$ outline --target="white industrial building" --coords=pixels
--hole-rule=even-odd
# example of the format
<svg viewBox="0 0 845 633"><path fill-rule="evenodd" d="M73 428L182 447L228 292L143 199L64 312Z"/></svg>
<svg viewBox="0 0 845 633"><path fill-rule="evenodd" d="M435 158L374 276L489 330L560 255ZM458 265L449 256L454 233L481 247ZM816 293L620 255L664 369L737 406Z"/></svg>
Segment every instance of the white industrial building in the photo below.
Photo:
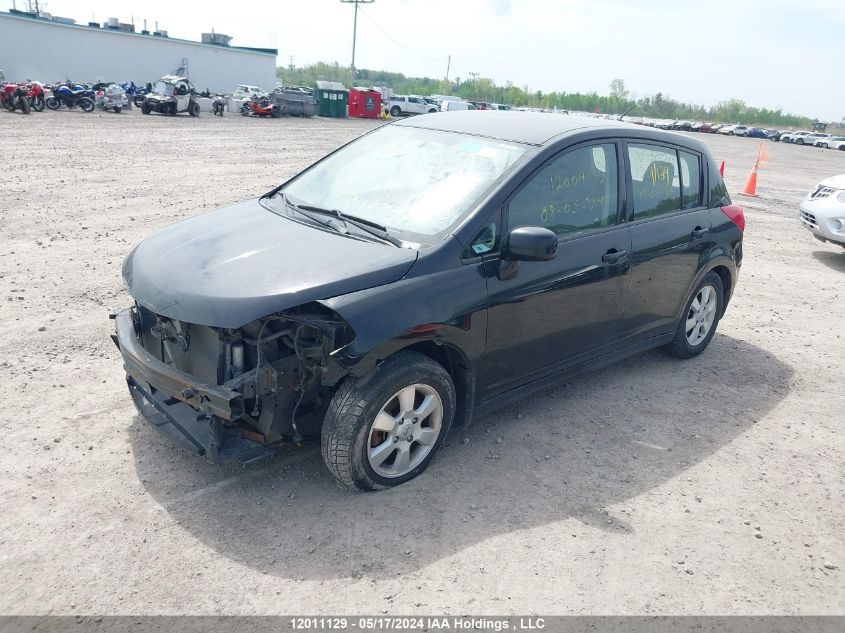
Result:
<svg viewBox="0 0 845 633"><path fill-rule="evenodd" d="M229 37L217 34L203 34L206 43L170 38L163 30L151 34L131 32L135 25L118 24L114 18L101 27L97 22L88 25L70 24L71 20L14 12L0 12L0 68L8 81L37 80L51 82L68 79L79 82L114 81L132 81L140 85L155 80L180 68L187 68L188 77L198 91L209 90L215 93L231 93L238 84L257 85L271 92L275 85L277 51L273 49L249 48L228 45Z"/></svg>

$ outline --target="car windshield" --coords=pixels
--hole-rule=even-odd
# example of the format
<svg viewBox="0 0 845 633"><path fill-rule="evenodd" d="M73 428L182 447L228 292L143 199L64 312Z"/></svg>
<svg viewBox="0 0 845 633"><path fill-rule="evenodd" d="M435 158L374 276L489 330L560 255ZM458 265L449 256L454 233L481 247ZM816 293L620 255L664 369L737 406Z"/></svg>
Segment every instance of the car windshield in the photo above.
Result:
<svg viewBox="0 0 845 633"><path fill-rule="evenodd" d="M411 233L419 242L431 243L443 237L469 213L502 179L526 151L526 147L517 144L456 133L394 125L388 125L353 142L301 174L284 188L284 194L290 202L338 211L385 226L388 230Z"/></svg>
<svg viewBox="0 0 845 633"><path fill-rule="evenodd" d="M159 81L155 83L154 92L158 94L168 95L172 95L174 88L174 84L168 83L163 81Z"/></svg>

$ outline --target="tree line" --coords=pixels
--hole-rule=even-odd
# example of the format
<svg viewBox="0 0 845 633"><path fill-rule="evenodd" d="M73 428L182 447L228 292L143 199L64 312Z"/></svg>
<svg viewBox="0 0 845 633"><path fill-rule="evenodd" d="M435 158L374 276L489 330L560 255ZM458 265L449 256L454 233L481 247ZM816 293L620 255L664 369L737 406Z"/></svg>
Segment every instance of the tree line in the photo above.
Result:
<svg viewBox="0 0 845 633"><path fill-rule="evenodd" d="M316 80L338 81L347 86L389 86L396 94L453 95L466 100L508 104L513 107L523 107L620 114L633 106L629 116L745 124L772 127L809 128L814 120L807 117L786 113L781 110L750 106L740 99L722 101L711 107L678 101L662 93L634 98L622 79L614 79L610 85L608 94L569 92L545 92L517 86L508 80L504 85L497 85L494 80L471 73L469 77L457 77L453 80L411 77L399 73L358 68L356 80L352 82L352 72L348 67L320 62L302 67L278 67L277 76L286 85L313 86Z"/></svg>

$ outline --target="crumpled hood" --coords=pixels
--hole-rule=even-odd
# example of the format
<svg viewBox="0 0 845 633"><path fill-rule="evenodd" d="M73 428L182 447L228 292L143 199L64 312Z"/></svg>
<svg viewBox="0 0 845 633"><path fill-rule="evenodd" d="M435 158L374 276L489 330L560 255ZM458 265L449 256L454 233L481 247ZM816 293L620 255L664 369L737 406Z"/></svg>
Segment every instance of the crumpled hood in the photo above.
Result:
<svg viewBox="0 0 845 633"><path fill-rule="evenodd" d="M416 261L417 251L374 242L361 241L299 223L266 210L255 199L186 220L151 234L132 251L123 263L123 279L133 299L156 313L186 322L219 327L236 328L261 317L306 303L383 285L401 279Z"/></svg>

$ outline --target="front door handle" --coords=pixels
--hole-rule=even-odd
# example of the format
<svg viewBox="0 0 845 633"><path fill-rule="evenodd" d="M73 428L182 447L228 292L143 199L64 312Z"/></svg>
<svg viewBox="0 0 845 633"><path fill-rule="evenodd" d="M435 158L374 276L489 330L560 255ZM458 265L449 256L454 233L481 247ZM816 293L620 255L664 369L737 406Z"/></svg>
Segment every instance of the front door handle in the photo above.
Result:
<svg viewBox="0 0 845 633"><path fill-rule="evenodd" d="M627 257L628 253L627 250L616 251L614 248L602 256L602 261L609 264L614 264Z"/></svg>
<svg viewBox="0 0 845 633"><path fill-rule="evenodd" d="M709 232L709 228L696 227L691 234L693 239L699 238L704 236Z"/></svg>

